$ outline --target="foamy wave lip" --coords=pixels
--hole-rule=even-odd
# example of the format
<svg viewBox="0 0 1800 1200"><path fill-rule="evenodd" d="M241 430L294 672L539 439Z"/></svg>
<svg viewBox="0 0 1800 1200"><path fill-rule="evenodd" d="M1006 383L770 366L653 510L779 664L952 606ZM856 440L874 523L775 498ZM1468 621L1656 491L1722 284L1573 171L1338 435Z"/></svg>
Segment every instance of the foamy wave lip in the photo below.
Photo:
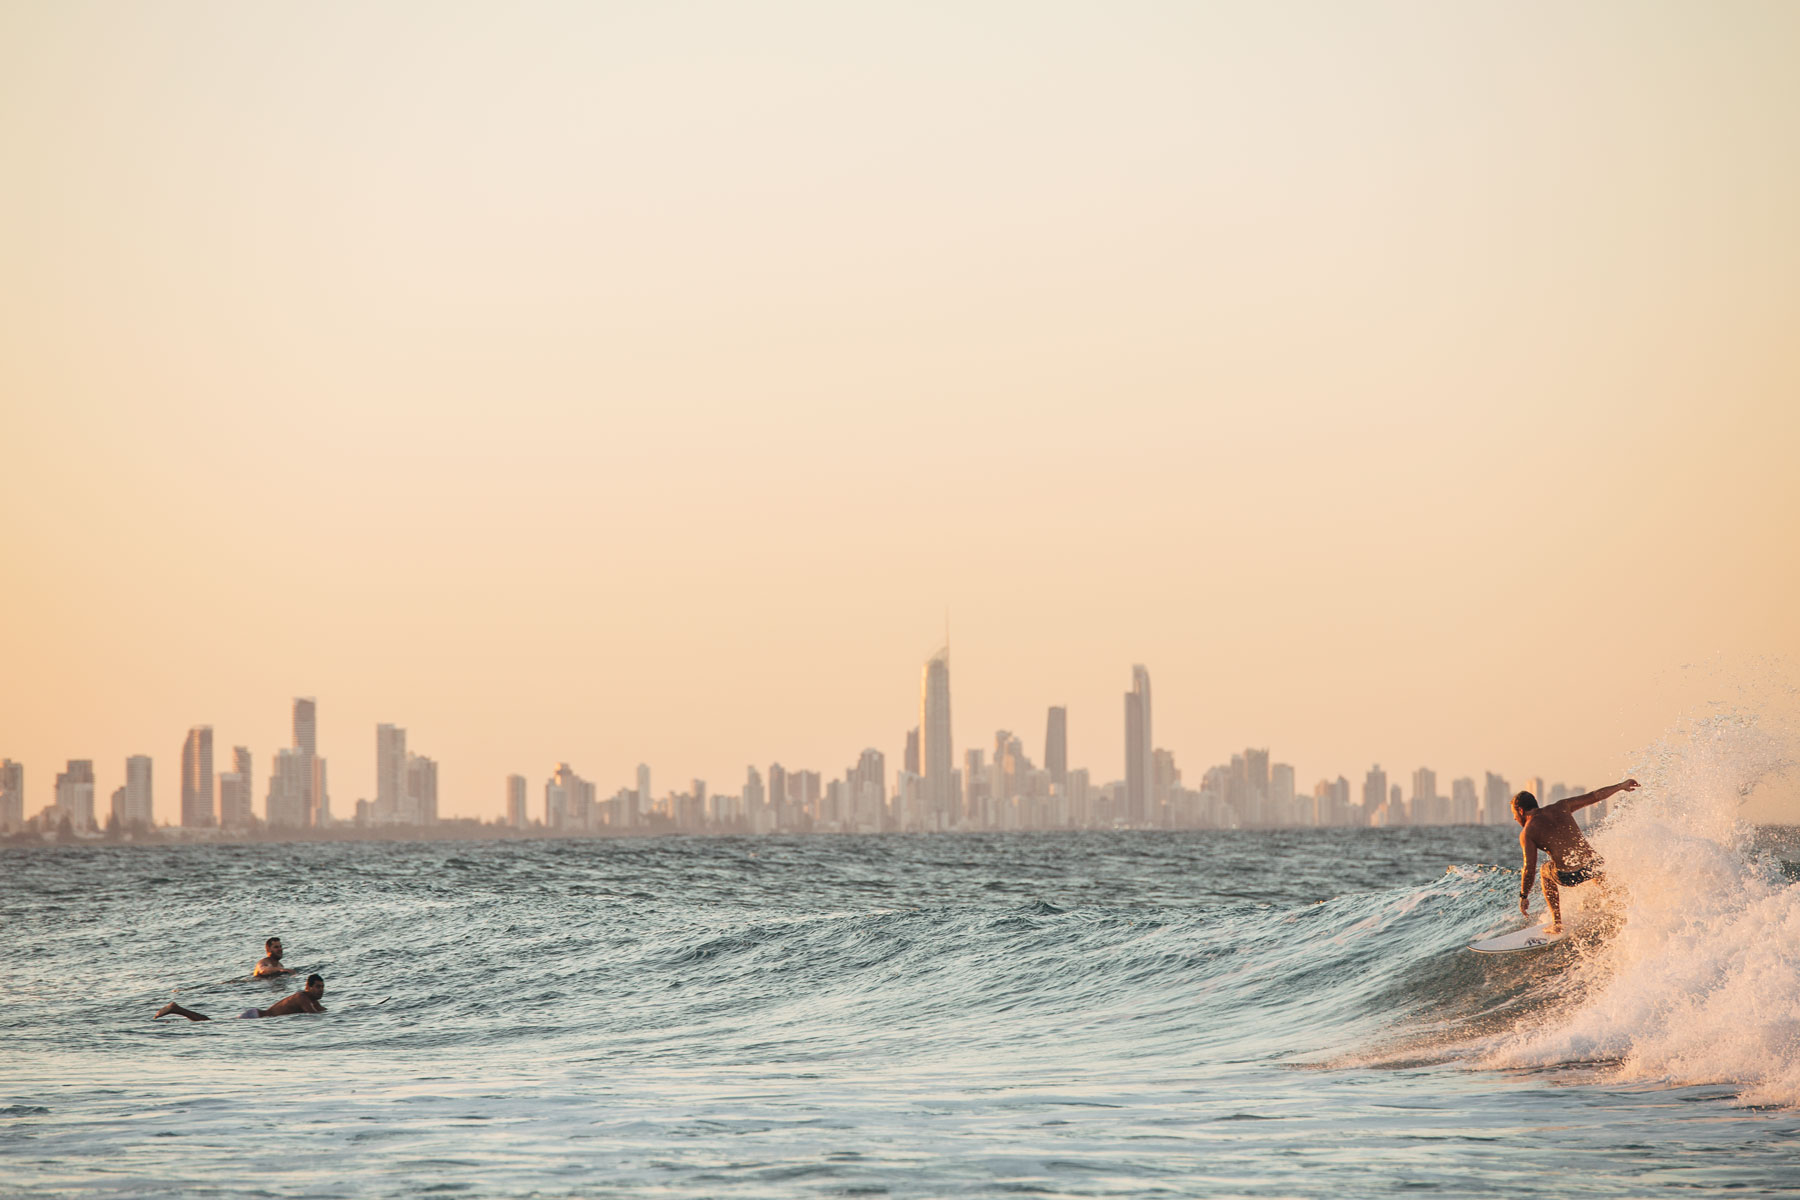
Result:
<svg viewBox="0 0 1800 1200"><path fill-rule="evenodd" d="M1754 860L1749 852L1750 828L1737 817L1740 801L1760 782L1791 767L1786 741L1738 715L1717 715L1654 746L1638 776L1646 786L1619 809L1593 839L1619 889L1620 929L1574 966L1574 1003L1545 1015L1544 1023L1516 1031L1490 1050L1486 1060L1494 1066L1545 1066L1606 1061L1626 1080L1736 1086L1745 1102L1800 1107L1800 887L1786 882L1772 864Z"/></svg>

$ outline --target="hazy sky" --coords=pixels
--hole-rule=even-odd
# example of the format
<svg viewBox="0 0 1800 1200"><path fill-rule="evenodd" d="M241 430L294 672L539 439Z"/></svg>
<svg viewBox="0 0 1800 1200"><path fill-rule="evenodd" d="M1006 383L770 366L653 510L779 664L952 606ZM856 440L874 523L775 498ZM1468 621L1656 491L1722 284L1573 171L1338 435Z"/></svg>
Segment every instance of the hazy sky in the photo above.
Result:
<svg viewBox="0 0 1800 1200"><path fill-rule="evenodd" d="M1046 705L1069 706L1070 763L1118 779L1131 663L1152 671L1156 734L1189 776L1253 743L1313 780L1383 766L1607 783L1687 708L1800 649L1800 3L954 3L0 4L0 755L25 760L31 813L68 757L96 759L101 812L131 752L156 755L158 818L178 817L180 740L193 723L256 753L258 812L293 695L316 695L336 814L373 795L376 722L405 725L412 748L440 759L443 813L498 815L509 771L541 781L563 759L610 794L647 760L659 791L697 776L734 791L751 761L839 773L869 744L897 765L927 658L950 612L956 752L1012 728L1040 758Z"/></svg>

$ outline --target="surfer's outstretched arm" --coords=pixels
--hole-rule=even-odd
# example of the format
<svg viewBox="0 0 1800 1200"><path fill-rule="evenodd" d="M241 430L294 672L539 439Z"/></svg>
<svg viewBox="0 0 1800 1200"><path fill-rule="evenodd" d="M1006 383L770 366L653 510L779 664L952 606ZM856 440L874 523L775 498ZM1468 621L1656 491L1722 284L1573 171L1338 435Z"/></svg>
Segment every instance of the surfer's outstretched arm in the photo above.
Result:
<svg viewBox="0 0 1800 1200"><path fill-rule="evenodd" d="M1634 779L1628 779L1619 783L1588 793L1559 801L1549 807L1571 812L1605 800L1618 792L1635 790L1641 785Z"/></svg>

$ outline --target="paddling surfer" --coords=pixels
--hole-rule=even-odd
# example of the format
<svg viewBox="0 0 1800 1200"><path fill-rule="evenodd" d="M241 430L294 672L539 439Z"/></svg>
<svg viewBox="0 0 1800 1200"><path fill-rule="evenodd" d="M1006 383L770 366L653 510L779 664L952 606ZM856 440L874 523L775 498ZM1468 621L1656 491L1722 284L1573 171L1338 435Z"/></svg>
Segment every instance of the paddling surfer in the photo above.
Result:
<svg viewBox="0 0 1800 1200"><path fill-rule="evenodd" d="M324 980L317 974L312 974L307 979L303 989L284 998L265 1008L250 1008L239 1015L244 1018L256 1018L326 1012L319 1000L324 993ZM188 1009L177 1003L172 1002L155 1013L153 1020L168 1015L180 1015L192 1021L204 1021L212 1019L205 1014Z"/></svg>
<svg viewBox="0 0 1800 1200"><path fill-rule="evenodd" d="M281 966L283 951L282 940L278 937L266 939L265 946L266 957L258 961L253 970L253 975L258 978L298 973L295 969Z"/></svg>
<svg viewBox="0 0 1800 1200"><path fill-rule="evenodd" d="M1542 889L1551 917L1550 932L1561 931L1560 887L1575 887L1591 880L1602 881L1601 860L1583 834L1572 815L1577 810L1602 801L1619 792L1636 790L1640 785L1634 778L1540 808L1536 797L1526 790L1518 793L1512 801L1512 813L1522 828L1520 839L1523 858L1519 911L1529 917L1529 898L1540 850L1551 860L1543 874Z"/></svg>

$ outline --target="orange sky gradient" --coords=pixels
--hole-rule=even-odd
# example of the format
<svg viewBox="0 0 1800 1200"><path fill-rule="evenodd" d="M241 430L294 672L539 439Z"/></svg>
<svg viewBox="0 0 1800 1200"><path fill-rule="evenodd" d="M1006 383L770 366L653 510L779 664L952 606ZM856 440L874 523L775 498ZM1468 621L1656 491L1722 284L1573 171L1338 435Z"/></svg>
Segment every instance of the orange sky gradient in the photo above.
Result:
<svg viewBox="0 0 1800 1200"><path fill-rule="evenodd" d="M1269 746L1308 790L1319 776L1503 773L1598 786L1626 772L1639 749L1705 700L1790 703L1800 620L1800 4L1233 4L0 4L0 756L25 761L29 816L69 757L95 759L101 812L129 753L155 755L157 818L177 819L181 737L195 723L255 752L257 812L294 695L316 696L336 816L374 792L376 722L406 726L411 748L439 759L442 814L499 816L508 772L541 782L564 759L609 795L648 761L659 793L697 777L726 792L771 760L837 775L871 744L895 767L948 609L957 754L1009 727L1041 758L1046 705L1069 706L1070 764L1119 779L1131 663L1151 669L1157 734L1190 779L1247 745ZM1753 815L1800 821L1800 798L1759 796Z"/></svg>

